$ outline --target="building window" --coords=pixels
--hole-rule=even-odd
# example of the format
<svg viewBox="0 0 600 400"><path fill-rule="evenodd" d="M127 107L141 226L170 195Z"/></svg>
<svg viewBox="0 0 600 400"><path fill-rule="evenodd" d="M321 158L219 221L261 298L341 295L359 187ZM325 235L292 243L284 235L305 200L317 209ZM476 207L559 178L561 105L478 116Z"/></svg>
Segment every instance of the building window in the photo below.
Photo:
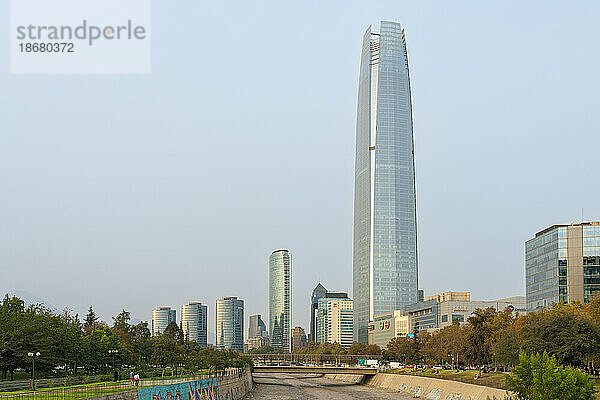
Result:
<svg viewBox="0 0 600 400"><path fill-rule="evenodd" d="M567 288L565 287L559 287L559 295L565 295L569 294L567 292Z"/></svg>
<svg viewBox="0 0 600 400"><path fill-rule="evenodd" d="M448 315L442 315L442 319L441 317L442 323L444 323L448 322Z"/></svg>
<svg viewBox="0 0 600 400"><path fill-rule="evenodd" d="M452 314L452 320L453 322L456 321L460 323L464 322L464 315L460 314Z"/></svg>
<svg viewBox="0 0 600 400"><path fill-rule="evenodd" d="M567 286L567 279L566 277L562 278L563 277L559 278L559 285L563 286Z"/></svg>

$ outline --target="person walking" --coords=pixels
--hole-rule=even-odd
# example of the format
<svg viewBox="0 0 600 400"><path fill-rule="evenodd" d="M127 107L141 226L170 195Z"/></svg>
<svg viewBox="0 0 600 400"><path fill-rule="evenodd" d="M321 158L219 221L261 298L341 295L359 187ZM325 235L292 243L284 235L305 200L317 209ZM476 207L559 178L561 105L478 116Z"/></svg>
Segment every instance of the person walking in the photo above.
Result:
<svg viewBox="0 0 600 400"><path fill-rule="evenodd" d="M131 371L130 372L130 383L133 387L134 383L134 374L133 370Z"/></svg>
<svg viewBox="0 0 600 400"><path fill-rule="evenodd" d="M135 382L135 386L139 386L139 384L140 378L139 373L136 373L134 377Z"/></svg>

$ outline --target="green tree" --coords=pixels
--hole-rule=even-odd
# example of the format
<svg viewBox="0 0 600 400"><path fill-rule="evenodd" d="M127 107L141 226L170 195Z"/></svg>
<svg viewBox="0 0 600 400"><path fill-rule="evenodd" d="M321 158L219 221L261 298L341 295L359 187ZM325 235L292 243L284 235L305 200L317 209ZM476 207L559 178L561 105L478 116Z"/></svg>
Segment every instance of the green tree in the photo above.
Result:
<svg viewBox="0 0 600 400"><path fill-rule="evenodd" d="M396 360L400 361L406 364L418 363L421 359L421 355L415 342L415 339L407 338L398 338L400 337L392 339L387 346L387 350L393 353Z"/></svg>
<svg viewBox="0 0 600 400"><path fill-rule="evenodd" d="M470 361L477 365L482 365L489 364L491 360L491 349L493 330L493 322L498 312L493 308L488 308L484 309L476 309L467 320L471 328L467 339L466 354Z"/></svg>
<svg viewBox="0 0 600 400"><path fill-rule="evenodd" d="M175 366L179 364L183 350L176 342L172 335L166 332L153 339L153 352L151 358L151 362L162 367L162 376L164 376L165 368L168 366Z"/></svg>
<svg viewBox="0 0 600 400"><path fill-rule="evenodd" d="M529 356L522 351L519 358L519 364L515 369L513 375L507 375L505 379L510 390L515 393L517 400L593 400L596 390L593 382L583 373L571 367L558 367L554 356L549 356L546 352Z"/></svg>
<svg viewBox="0 0 600 400"><path fill-rule="evenodd" d="M583 365L589 356L598 356L600 349L600 328L596 325L575 306L563 305L554 305L551 309L538 312L530 313L522 318L518 325L518 331L520 335L522 348L526 352L532 354L547 351L549 355L554 355L561 364L578 365Z"/></svg>
<svg viewBox="0 0 600 400"><path fill-rule="evenodd" d="M95 330L97 323L99 319L95 312L94 313L93 307L94 306L90 305L88 312L85 318L83 327L86 334L90 334L91 333Z"/></svg>

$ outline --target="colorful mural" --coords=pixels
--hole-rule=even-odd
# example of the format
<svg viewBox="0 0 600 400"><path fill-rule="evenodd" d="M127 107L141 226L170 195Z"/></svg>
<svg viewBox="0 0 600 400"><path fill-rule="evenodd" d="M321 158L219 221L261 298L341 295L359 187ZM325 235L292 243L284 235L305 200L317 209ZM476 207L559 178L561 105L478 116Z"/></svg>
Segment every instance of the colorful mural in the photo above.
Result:
<svg viewBox="0 0 600 400"><path fill-rule="evenodd" d="M183 383L145 388L138 390L138 400L219 400L218 382L216 378L203 380L187 382Z"/></svg>

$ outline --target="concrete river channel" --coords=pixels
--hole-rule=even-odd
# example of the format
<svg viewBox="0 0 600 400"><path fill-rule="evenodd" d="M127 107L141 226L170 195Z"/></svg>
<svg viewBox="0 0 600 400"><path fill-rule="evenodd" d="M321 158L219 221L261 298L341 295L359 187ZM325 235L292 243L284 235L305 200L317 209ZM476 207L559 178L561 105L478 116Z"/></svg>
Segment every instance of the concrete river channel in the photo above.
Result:
<svg viewBox="0 0 600 400"><path fill-rule="evenodd" d="M316 399L323 400L376 399L412 399L410 395L393 392L378 388L333 380L325 378L320 375L280 374L256 373L253 375L254 383L254 389L243 398L250 399L289 400L294 399L309 400Z"/></svg>

